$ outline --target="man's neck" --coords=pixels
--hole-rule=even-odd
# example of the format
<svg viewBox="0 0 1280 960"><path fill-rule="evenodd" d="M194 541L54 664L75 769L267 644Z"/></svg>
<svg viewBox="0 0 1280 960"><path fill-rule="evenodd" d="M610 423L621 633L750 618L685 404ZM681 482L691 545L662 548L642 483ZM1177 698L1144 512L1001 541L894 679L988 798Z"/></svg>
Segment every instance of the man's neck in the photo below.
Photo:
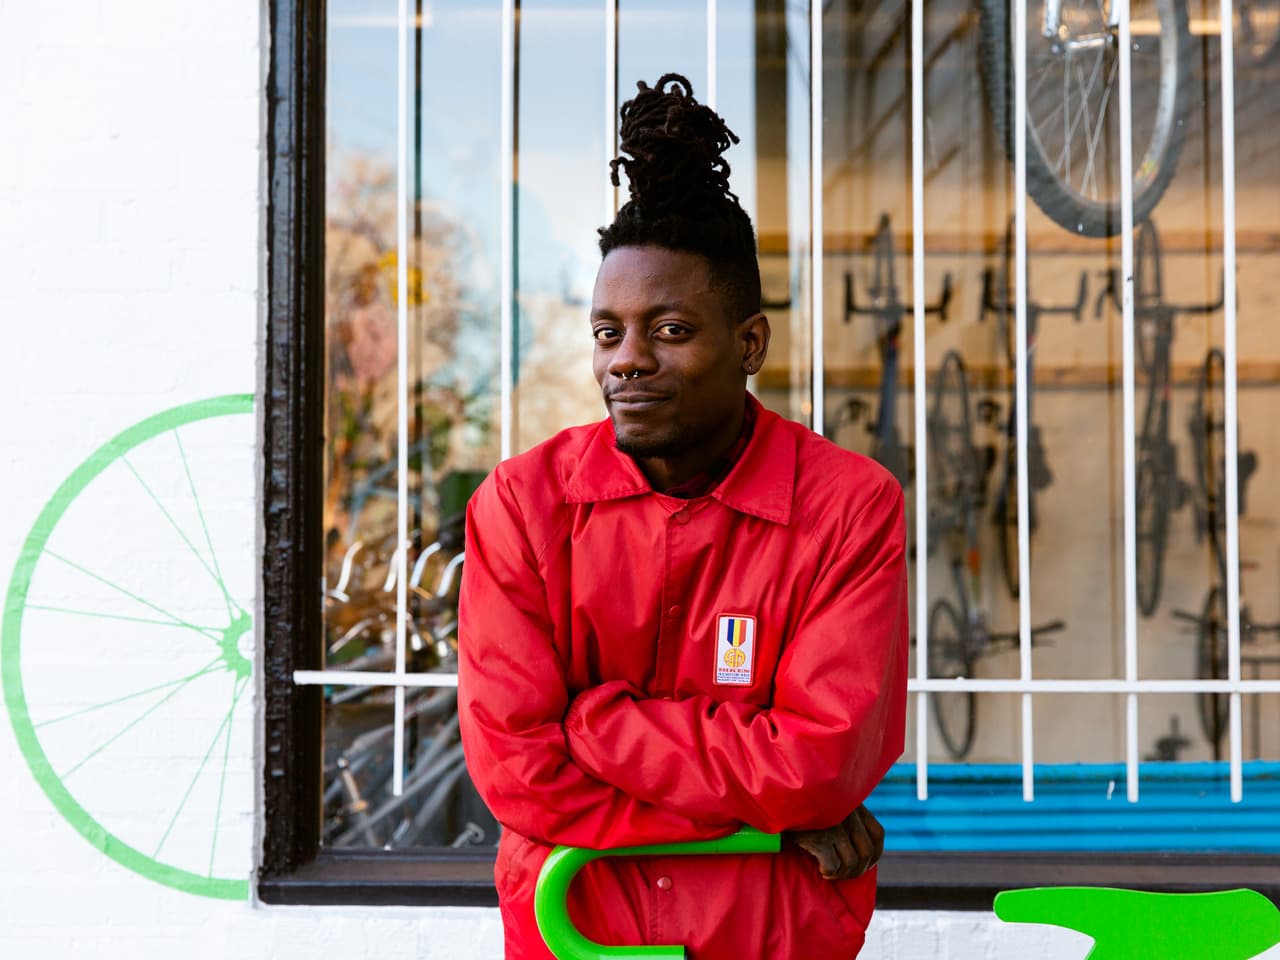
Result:
<svg viewBox="0 0 1280 960"><path fill-rule="evenodd" d="M705 442L684 454L672 458L657 457L634 459L653 489L660 491L666 491L686 483L693 478L709 472L727 456L739 439L743 431L745 412L745 403Z"/></svg>

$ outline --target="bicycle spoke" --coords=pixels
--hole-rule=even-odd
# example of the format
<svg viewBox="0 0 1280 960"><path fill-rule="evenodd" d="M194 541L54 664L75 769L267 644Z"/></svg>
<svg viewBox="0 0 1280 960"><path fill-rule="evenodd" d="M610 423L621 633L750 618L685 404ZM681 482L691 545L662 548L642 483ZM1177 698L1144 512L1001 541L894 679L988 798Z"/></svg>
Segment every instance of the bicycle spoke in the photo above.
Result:
<svg viewBox="0 0 1280 960"><path fill-rule="evenodd" d="M1114 75L1104 84L1102 101L1098 109L1096 129L1091 120L1088 109L1088 90L1092 88L1102 68L1103 58L1100 53L1095 59L1094 66L1087 84L1082 80L1082 74L1078 74L1081 91L1081 108L1079 120L1073 127L1073 137L1076 126L1083 122L1086 132L1086 169L1081 181L1080 193L1084 195L1087 184L1092 181L1094 199L1098 194L1098 184L1095 160L1098 144L1105 127L1112 80Z"/></svg>
<svg viewBox="0 0 1280 960"><path fill-rule="evenodd" d="M98 611L82 610L38 604L28 604L25 609L60 613L69 615L152 625L158 625L172 627L176 625L172 621L138 617L116 614L103 613ZM194 629L216 635L221 632L221 628L210 626L198 626Z"/></svg>
<svg viewBox="0 0 1280 960"><path fill-rule="evenodd" d="M127 456L121 456L120 460L133 475L174 530L186 545L201 565L215 582L225 596L226 592L220 577L216 574L209 564L159 499L132 464Z"/></svg>
<svg viewBox="0 0 1280 960"><path fill-rule="evenodd" d="M224 750L219 780L219 785L209 863L208 876L213 877L214 863L226 783L226 779L232 731L231 723L227 722L224 740ZM247 677L246 682L239 693L234 694L227 716L229 722L234 713L240 696L247 686Z"/></svg>
<svg viewBox="0 0 1280 960"><path fill-rule="evenodd" d="M164 682L97 704L77 710L67 714L33 723L34 729L39 729L133 699L174 685L187 683L218 670L218 665L224 662L220 655L200 669L186 676Z"/></svg>
<svg viewBox="0 0 1280 960"><path fill-rule="evenodd" d="M184 689L197 678L193 678L176 687L119 731L92 751L75 765L60 775L60 779L65 780L134 727L140 723Z"/></svg>
<svg viewBox="0 0 1280 960"><path fill-rule="evenodd" d="M45 553L55 559L92 578L159 613L170 619L173 625L187 628L211 639L217 640L221 638L221 631L211 631L193 624L148 601L125 588L46 548Z"/></svg>
<svg viewBox="0 0 1280 960"><path fill-rule="evenodd" d="M230 710L224 717L214 734L181 800L152 855L153 860L158 858L160 853L180 815L191 795L213 751L224 732L229 726L231 715ZM242 691L247 685L247 679L237 679L235 683L236 688L232 704L232 711Z"/></svg>
<svg viewBox="0 0 1280 960"><path fill-rule="evenodd" d="M234 601L226 587L205 517L178 430L172 430L188 484L214 568L217 582L223 594L230 618L234 619L236 613L246 612Z"/></svg>

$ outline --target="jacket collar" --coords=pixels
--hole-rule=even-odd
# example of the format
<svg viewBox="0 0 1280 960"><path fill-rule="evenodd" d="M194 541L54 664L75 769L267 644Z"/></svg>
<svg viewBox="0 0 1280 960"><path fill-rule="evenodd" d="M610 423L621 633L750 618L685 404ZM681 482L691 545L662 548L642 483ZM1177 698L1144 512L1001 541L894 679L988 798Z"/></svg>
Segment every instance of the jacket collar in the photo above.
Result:
<svg viewBox="0 0 1280 960"><path fill-rule="evenodd" d="M747 402L755 406L757 415L756 427L749 443L736 464L709 495L734 510L782 525L789 524L794 490L796 458L796 441L778 415L762 407L749 393ZM599 502L643 495L656 495L633 458L617 450L612 423L607 419L597 424L588 436L586 449L566 482L565 497L568 503Z"/></svg>

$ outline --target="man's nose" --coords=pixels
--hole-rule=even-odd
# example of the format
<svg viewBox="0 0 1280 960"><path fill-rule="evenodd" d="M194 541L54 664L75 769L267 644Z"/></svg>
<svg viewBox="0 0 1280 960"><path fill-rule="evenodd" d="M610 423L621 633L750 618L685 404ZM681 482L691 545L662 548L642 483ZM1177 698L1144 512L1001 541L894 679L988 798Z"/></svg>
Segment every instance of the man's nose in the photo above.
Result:
<svg viewBox="0 0 1280 960"><path fill-rule="evenodd" d="M656 369L656 361L647 338L641 333L626 332L612 355L609 367L609 374L622 379L635 378L653 373Z"/></svg>

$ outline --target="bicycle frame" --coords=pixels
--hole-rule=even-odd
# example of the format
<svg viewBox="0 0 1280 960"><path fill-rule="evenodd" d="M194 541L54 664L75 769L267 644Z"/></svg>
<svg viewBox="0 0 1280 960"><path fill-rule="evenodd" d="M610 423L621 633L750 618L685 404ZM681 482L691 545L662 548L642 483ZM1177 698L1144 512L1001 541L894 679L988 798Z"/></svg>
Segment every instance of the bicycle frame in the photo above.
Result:
<svg viewBox="0 0 1280 960"><path fill-rule="evenodd" d="M856 314L869 314L874 318L877 343L880 354L882 371L876 415L870 429L874 436L872 456L893 473L904 488L910 485L912 472L909 449L902 443L898 432L896 406L899 378L899 353L903 317L914 312L914 307L903 302L896 278L892 232L888 215L882 212L872 243L874 259L872 278L868 291L872 304L865 308L857 303L853 273L845 272L845 324L851 324ZM937 302L924 307L925 313L937 315L945 322L952 293L952 280L949 272L944 275L942 291Z"/></svg>
<svg viewBox="0 0 1280 960"><path fill-rule="evenodd" d="M1059 38L1062 24L1061 11L1061 0L1044 0L1042 35L1045 39L1054 40ZM1109 33L1105 36L1080 38L1070 41L1070 46L1074 49L1085 49L1101 45L1110 41L1110 37L1119 29L1119 5L1113 2L1108 13Z"/></svg>
<svg viewBox="0 0 1280 960"><path fill-rule="evenodd" d="M1147 398L1138 440L1137 490L1136 503L1139 531L1138 595L1139 607L1144 616L1150 616L1158 605L1169 514L1184 504L1190 487L1177 473L1177 449L1170 436L1169 416L1172 372L1171 359L1176 314L1206 315L1221 309L1225 298L1225 286L1215 302L1195 304L1172 304L1165 301L1162 280L1162 256L1158 233L1153 220L1144 221L1136 237L1133 285L1133 305L1139 363L1148 375ZM1103 274L1108 280L1095 305L1095 315L1100 316L1103 301L1109 294L1118 311L1123 309L1119 271L1113 269ZM1142 557L1151 556L1151 569L1147 569ZM1146 506L1155 508L1147 518ZM1149 485L1143 482L1144 476L1151 478Z"/></svg>

